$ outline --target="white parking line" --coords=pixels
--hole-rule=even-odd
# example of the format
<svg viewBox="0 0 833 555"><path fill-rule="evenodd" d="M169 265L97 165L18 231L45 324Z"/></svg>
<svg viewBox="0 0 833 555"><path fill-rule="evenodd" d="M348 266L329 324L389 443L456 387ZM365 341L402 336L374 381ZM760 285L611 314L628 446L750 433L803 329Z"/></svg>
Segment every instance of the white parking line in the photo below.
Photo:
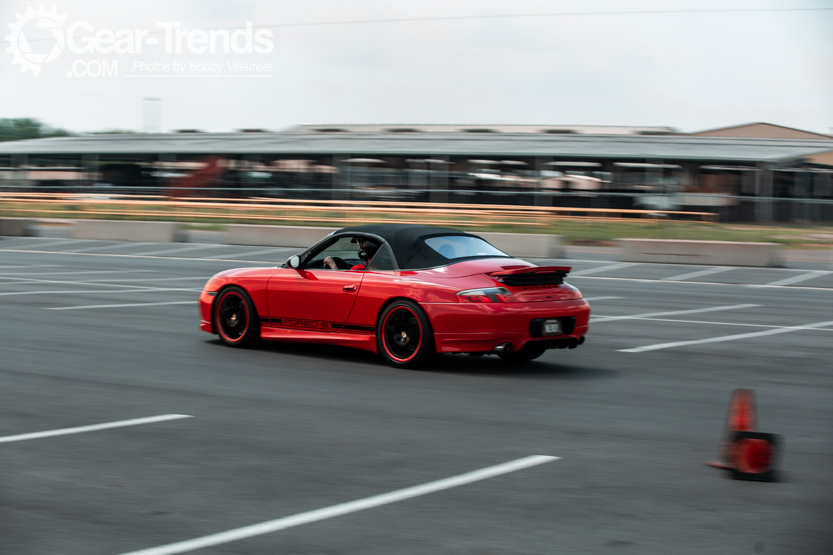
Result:
<svg viewBox="0 0 833 555"><path fill-rule="evenodd" d="M670 277L662 278L665 281L682 281L708 275L729 271L735 269L735 267L715 267L704 270L687 273Z"/></svg>
<svg viewBox="0 0 833 555"><path fill-rule="evenodd" d="M780 329L785 326L774 325L754 324L746 323L726 322L710 321L690 320L659 318L648 318L634 318L635 320L654 321L661 322L682 323L695 324L710 325L731 326L750 327L774 329L776 328ZM829 329L825 328L812 328L817 331L833 331L833 328Z"/></svg>
<svg viewBox="0 0 833 555"><path fill-rule="evenodd" d="M0 293L0 296L16 296L35 295L58 294L95 294L106 293L111 294L134 293L157 292L168 292L172 291L191 292L201 292L201 289L175 288L133 288L135 289L107 290L74 290L52 291L36 291L14 292L6 292Z"/></svg>
<svg viewBox="0 0 833 555"><path fill-rule="evenodd" d="M13 285L39 283L58 284L87 285L95 285L107 287L134 289L146 289L155 290L158 288L152 287L148 287L137 285L127 285L112 283L89 281L50 280L46 280L30 278L14 278L6 276L0 276L0 280L13 280L9 283L4 283L0 282L0 285ZM135 278L130 281L146 281L139 278Z"/></svg>
<svg viewBox="0 0 833 555"><path fill-rule="evenodd" d="M637 263L618 263L599 267L573 272L569 275L574 276L580 276L616 270L638 265Z"/></svg>
<svg viewBox="0 0 833 555"><path fill-rule="evenodd" d="M119 421L107 423L47 431L0 437L0 443L13 442L34 439L73 434L122 427L146 424L193 417L189 415L173 414Z"/></svg>
<svg viewBox="0 0 833 555"><path fill-rule="evenodd" d="M130 552L122 555L172 555L249 538L344 515L417 497L491 478L557 460L560 457L546 456L530 456L509 462L456 476L357 500L240 528L153 548Z"/></svg>
<svg viewBox="0 0 833 555"><path fill-rule="evenodd" d="M828 275L832 273L831 271L811 271L807 273L766 284L770 286L785 286Z"/></svg>
<svg viewBox="0 0 833 555"><path fill-rule="evenodd" d="M0 252L20 252L36 254L65 255L101 257L122 258L133 258L172 261L209 262L250 262L260 264L266 264L265 268L274 267L274 261L254 260L236 260L213 257L207 258L183 257L166 257L108 253L92 253L77 251L48 251L0 249ZM133 243L133 245L139 245L143 243ZM293 252L300 252L298 249ZM281 250L279 247L275 249Z"/></svg>
<svg viewBox="0 0 833 555"><path fill-rule="evenodd" d="M44 308L47 310L71 310L90 309L111 308L134 307L152 306L171 305L196 304L198 300L193 300L189 301L156 302L146 303L113 304L103 305L72 306L66 307L54 307Z"/></svg>
<svg viewBox="0 0 833 555"><path fill-rule="evenodd" d="M225 245L209 244L199 244L176 248L169 248L146 252L139 252L134 254L148 256L162 255L185 252L210 248L215 248L222 247Z"/></svg>
<svg viewBox="0 0 833 555"><path fill-rule="evenodd" d="M40 248L58 245L65 245L81 243L88 243L93 240L71 239L66 238L45 243L35 244L34 247L36 248ZM30 244L25 247L29 248Z"/></svg>
<svg viewBox="0 0 833 555"><path fill-rule="evenodd" d="M651 345L628 349L619 350L619 352L638 353L663 349L703 344L723 342L751 338L792 332L796 331L817 329L833 326L833 321L829 321L801 326L796 326L784 327L756 332L696 340L674 342Z"/></svg>
<svg viewBox="0 0 833 555"><path fill-rule="evenodd" d="M212 259L216 259L224 257L227 258L238 258L246 256L254 255L269 254L276 254L276 255L291 249L275 247L273 248L260 250L242 253L232 254L225 254L208 257L206 258ZM300 250L296 251L300 253Z"/></svg>
<svg viewBox="0 0 833 555"><path fill-rule="evenodd" d="M110 249L120 249L130 247L135 247L147 245L157 245L161 243L147 242L119 242L121 243L109 244L99 246L80 249L76 249L71 251L67 251L67 253L84 253Z"/></svg>
<svg viewBox="0 0 833 555"><path fill-rule="evenodd" d="M158 273L153 270L92 270L90 271L73 271L51 272L25 272L13 274L8 273L0 275L3 279L10 279L19 276L29 276L33 275L37 276L60 275L98 274L129 273ZM34 278L19 278L22 279L36 279Z"/></svg>
<svg viewBox="0 0 833 555"><path fill-rule="evenodd" d="M49 267L53 268L56 267L60 267L60 265L11 265L7 266L0 267L0 275L2 275L2 271L9 270L17 270L27 268L40 268Z"/></svg>
<svg viewBox="0 0 833 555"><path fill-rule="evenodd" d="M172 281L198 280L207 281L210 277L205 275L201 276L176 277L162 278L144 278L140 277L134 278L114 279L106 278L94 279L90 278L82 282L76 282L83 284L105 284L100 282L114 283L115 282L139 282L144 283L149 282Z"/></svg>
<svg viewBox="0 0 833 555"><path fill-rule="evenodd" d="M589 320L593 323L616 320L635 319L662 316L702 313L749 308L762 306L755 304L741 304L739 305L734 305L711 307L706 308L677 311L657 312L623 316L598 316Z"/></svg>
<svg viewBox="0 0 833 555"><path fill-rule="evenodd" d="M584 298L585 301L596 301L611 300L620 299L623 297L611 296L601 296L599 297L594 297Z"/></svg>

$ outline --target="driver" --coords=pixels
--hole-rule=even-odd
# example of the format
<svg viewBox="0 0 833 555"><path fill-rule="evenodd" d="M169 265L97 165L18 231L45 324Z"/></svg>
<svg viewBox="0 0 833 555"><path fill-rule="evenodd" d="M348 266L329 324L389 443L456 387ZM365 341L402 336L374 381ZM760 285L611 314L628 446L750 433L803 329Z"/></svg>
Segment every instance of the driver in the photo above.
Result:
<svg viewBox="0 0 833 555"><path fill-rule="evenodd" d="M367 265L379 249L379 245L375 241L364 239L359 242L358 256L362 262L351 267L350 270L365 270ZM331 256L327 256L324 260L324 264L331 269L339 269L335 261Z"/></svg>

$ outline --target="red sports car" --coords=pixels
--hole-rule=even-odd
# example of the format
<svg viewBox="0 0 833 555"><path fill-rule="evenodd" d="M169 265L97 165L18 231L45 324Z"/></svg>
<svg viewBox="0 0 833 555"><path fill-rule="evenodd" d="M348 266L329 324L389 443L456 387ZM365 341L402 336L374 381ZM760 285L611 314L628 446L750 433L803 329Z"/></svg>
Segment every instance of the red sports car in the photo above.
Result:
<svg viewBox="0 0 833 555"><path fill-rule="evenodd" d="M578 290L563 281L570 267L541 267L510 257L476 235L448 228L400 224L381 224L346 228L335 232L276 268L247 268L224 271L210 278L199 298L202 330L218 335L228 346L249 346L261 339L300 342L316 342L359 348L379 353L391 366L411 368L422 366L441 353L496 354L507 361L530 361L552 348L574 348L584 342L591 308Z"/></svg>

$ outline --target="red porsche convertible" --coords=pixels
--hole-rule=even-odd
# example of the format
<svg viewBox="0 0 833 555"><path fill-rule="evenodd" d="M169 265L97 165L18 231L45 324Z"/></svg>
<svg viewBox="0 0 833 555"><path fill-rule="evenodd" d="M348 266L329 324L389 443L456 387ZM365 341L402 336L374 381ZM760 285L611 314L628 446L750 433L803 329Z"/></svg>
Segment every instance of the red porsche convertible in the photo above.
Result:
<svg viewBox="0 0 833 555"><path fill-rule="evenodd" d="M478 236L449 228L400 224L381 224L345 228L333 233L279 267L234 269L222 272L210 278L199 298L202 330L216 334L229 346L249 346L261 339L300 342L316 342L360 348L378 353L393 367L418 368L440 353L496 354L507 361L530 361L552 348L574 348L584 342L591 308L576 288L564 283L569 267L540 267L508 256Z"/></svg>

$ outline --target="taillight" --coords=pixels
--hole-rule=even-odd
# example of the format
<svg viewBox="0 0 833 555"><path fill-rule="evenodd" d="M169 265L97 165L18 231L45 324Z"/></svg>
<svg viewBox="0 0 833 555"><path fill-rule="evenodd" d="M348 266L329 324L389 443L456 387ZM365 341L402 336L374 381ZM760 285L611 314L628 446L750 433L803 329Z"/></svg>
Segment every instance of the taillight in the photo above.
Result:
<svg viewBox="0 0 833 555"><path fill-rule="evenodd" d="M457 295L459 302L480 303L502 303L515 302L511 292L507 289L500 286L495 288L490 288L474 289L458 292Z"/></svg>

